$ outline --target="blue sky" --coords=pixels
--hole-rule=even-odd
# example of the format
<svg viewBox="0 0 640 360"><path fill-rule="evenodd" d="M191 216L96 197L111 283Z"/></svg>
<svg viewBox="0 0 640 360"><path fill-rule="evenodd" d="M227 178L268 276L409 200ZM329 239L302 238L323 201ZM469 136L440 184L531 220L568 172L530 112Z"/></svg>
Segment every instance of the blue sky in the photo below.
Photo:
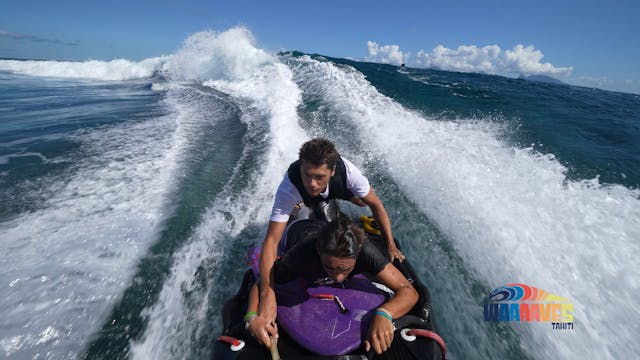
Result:
<svg viewBox="0 0 640 360"><path fill-rule="evenodd" d="M163 0L94 2L90 1L22 1L3 2L0 8L0 57L74 60L123 58L137 60L174 53L189 35L202 30L223 31L238 25L246 26L255 36L258 47L275 52L283 49L363 60L394 63L405 61L409 66L442 68L447 70L491 73L515 77L518 73L551 75L569 83L640 94L640 21L640 1L477 1L458 0L385 2L363 1L275 1Z"/></svg>

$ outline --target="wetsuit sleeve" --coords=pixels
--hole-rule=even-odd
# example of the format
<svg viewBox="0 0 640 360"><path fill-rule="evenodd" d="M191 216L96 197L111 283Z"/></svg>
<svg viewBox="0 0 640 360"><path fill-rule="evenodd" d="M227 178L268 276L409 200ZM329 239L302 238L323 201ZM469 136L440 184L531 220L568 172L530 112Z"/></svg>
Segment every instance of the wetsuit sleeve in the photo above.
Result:
<svg viewBox="0 0 640 360"><path fill-rule="evenodd" d="M362 247L358 256L356 264L357 269L357 273L367 273L374 276L378 274L388 263L387 259L371 242L366 242Z"/></svg>
<svg viewBox="0 0 640 360"><path fill-rule="evenodd" d="M291 182L287 174L285 173L284 177L277 190L270 218L270 221L279 222L287 222L292 211L295 205L303 201L303 200L296 187Z"/></svg>
<svg viewBox="0 0 640 360"><path fill-rule="evenodd" d="M342 157L346 170L346 184L348 189L357 197L361 198L366 196L369 192L371 188L370 184L368 180L355 165L348 160Z"/></svg>
<svg viewBox="0 0 640 360"><path fill-rule="evenodd" d="M294 272L295 266L289 258L288 260L285 253L285 256L277 260L276 261L273 266L273 282L276 284L281 284L286 283L294 279Z"/></svg>
<svg viewBox="0 0 640 360"><path fill-rule="evenodd" d="M274 283L281 284L291 281L298 277L302 276L304 277L311 267L317 267L310 264L316 264L317 260L313 256L317 257L313 243L309 241L305 241L296 245L275 262L273 268Z"/></svg>

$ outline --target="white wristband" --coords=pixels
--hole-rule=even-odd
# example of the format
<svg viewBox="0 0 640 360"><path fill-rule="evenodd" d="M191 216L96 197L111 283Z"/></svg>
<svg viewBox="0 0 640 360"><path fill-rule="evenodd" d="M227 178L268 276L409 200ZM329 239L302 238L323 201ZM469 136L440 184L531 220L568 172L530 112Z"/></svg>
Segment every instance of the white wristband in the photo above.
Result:
<svg viewBox="0 0 640 360"><path fill-rule="evenodd" d="M245 324L245 329L247 332L250 325L250 324L256 317L257 319L257 315L253 314L246 319Z"/></svg>

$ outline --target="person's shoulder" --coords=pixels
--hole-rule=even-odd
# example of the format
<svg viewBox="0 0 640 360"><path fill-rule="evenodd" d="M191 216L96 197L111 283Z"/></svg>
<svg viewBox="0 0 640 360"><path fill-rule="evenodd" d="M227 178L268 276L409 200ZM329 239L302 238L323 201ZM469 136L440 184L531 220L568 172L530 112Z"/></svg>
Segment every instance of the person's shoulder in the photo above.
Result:
<svg viewBox="0 0 640 360"><path fill-rule="evenodd" d="M352 177L358 179L362 179L362 180L366 179L362 172L354 163L347 159L341 156L344 166L346 171L347 177Z"/></svg>
<svg viewBox="0 0 640 360"><path fill-rule="evenodd" d="M285 174L278 187L276 193L276 198L283 196L293 197L297 199L299 197L301 198L300 194L298 190L289 177L286 173Z"/></svg>
<svg viewBox="0 0 640 360"><path fill-rule="evenodd" d="M364 251L365 254L374 254L374 255L378 254L382 254L376 245L371 242L370 240L366 240L362 245L361 247L361 251Z"/></svg>
<svg viewBox="0 0 640 360"><path fill-rule="evenodd" d="M365 175L361 171L357 166L347 159L341 156L341 158L345 166L346 172L347 184L347 188L352 191L353 195L361 198L366 196L369 192L371 188L369 181Z"/></svg>
<svg viewBox="0 0 640 360"><path fill-rule="evenodd" d="M315 241L318 237L324 225L324 222L314 219L297 219L290 224L287 229L287 236L288 240L292 246L299 243L303 243L309 240Z"/></svg>
<svg viewBox="0 0 640 360"><path fill-rule="evenodd" d="M358 261L362 260L366 262L368 267L372 267L371 272L376 273L379 271L389 262L387 258L374 244L369 241L367 241L362 245L359 256Z"/></svg>
<svg viewBox="0 0 640 360"><path fill-rule="evenodd" d="M302 237L297 239L291 239L294 240L290 247L280 259L281 259L283 263L287 264L287 268L291 271L301 271L308 266L313 263L316 258L319 258L315 246L316 238Z"/></svg>
<svg viewBox="0 0 640 360"><path fill-rule="evenodd" d="M283 177L281 181L279 186L281 187L284 186L293 186L293 184L289 176L288 172L285 172Z"/></svg>
<svg viewBox="0 0 640 360"><path fill-rule="evenodd" d="M353 168L358 169L358 168L355 164L343 156L341 155L340 157L343 162L347 168Z"/></svg>
<svg viewBox="0 0 640 360"><path fill-rule="evenodd" d="M302 197L296 187L292 183L286 173L278 187L275 194L270 220L277 222L287 222L290 214L296 204L302 202Z"/></svg>

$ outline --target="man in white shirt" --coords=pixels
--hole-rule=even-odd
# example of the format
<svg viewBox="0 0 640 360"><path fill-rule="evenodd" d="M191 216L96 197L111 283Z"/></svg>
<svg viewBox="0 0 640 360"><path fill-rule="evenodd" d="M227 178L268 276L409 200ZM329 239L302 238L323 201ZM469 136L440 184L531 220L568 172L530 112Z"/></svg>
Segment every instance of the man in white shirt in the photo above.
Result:
<svg viewBox="0 0 640 360"><path fill-rule="evenodd" d="M291 164L277 191L267 231L260 255L260 292L259 313L256 319L259 330L257 340L267 346L270 345L269 334L277 338L277 329L275 324L276 312L276 300L271 281L271 270L276 259L278 245L287 225L290 214L296 205L303 202L310 207L324 200L337 199L348 200L360 206L369 206L375 219L379 225L383 237L388 245L390 262L397 258L402 262L405 257L395 245L392 234L390 221L384 206L371 187L367 178L363 176L359 169L348 160L340 156L331 142L322 138L316 138L303 144L299 153L299 160Z"/></svg>

